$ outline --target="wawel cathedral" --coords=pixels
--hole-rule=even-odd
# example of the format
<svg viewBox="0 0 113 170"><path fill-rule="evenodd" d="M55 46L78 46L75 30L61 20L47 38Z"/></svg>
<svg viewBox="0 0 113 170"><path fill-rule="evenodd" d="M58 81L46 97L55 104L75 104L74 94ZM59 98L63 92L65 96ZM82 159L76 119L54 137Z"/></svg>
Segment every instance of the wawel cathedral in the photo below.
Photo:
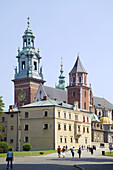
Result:
<svg viewBox="0 0 113 170"><path fill-rule="evenodd" d="M22 37L23 41L23 45L22 50L18 47L18 53L16 57L18 61L17 67L15 69L15 73L13 81L14 85L14 104L9 106L9 110L0 116L0 122L2 125L2 141L6 141L15 150L22 150L23 143L30 143L33 150L44 149L57 149L58 145L62 147L67 145L69 149L73 147L78 148L81 144L85 148L88 146L96 145L96 147L109 147L109 143L113 143L113 105L108 101L104 98L98 97L94 97L91 86L92 85L88 86L87 80L88 74L85 68L83 66L78 53L75 63L69 74L69 79L68 86L65 85L65 78L63 68L63 64L61 60L61 64L60 73L58 85L54 87L45 86L45 82L42 69L40 65L41 58L39 48L37 52L34 45L35 37L32 31L29 26L29 20L28 25Z"/></svg>

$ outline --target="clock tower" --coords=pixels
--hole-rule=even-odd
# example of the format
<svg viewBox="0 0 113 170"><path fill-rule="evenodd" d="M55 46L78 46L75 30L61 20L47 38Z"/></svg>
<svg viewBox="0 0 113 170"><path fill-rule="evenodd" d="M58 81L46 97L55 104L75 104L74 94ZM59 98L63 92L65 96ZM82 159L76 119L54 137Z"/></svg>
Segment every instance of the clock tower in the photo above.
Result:
<svg viewBox="0 0 113 170"><path fill-rule="evenodd" d="M23 41L23 47L21 51L19 47L18 50L18 54L16 57L18 60L18 67L15 68L15 71L14 80L12 80L14 83L14 103L17 107L34 102L34 100L36 96L39 85L41 82L42 84L46 81L43 80L42 67L40 67L40 58L41 60L39 49L36 52L34 45L35 36L34 36L32 31L29 27L29 17L27 23L28 25L26 30L25 31L23 37L22 35Z"/></svg>

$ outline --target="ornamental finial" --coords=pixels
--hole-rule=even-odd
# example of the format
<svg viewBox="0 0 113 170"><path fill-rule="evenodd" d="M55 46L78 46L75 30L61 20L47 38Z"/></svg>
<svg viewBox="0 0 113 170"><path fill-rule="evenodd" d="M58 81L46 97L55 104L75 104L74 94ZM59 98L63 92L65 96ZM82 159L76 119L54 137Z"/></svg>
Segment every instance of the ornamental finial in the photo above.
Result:
<svg viewBox="0 0 113 170"><path fill-rule="evenodd" d="M30 18L29 17L27 18L28 22L27 20L28 28L30 23L29 20Z"/></svg>

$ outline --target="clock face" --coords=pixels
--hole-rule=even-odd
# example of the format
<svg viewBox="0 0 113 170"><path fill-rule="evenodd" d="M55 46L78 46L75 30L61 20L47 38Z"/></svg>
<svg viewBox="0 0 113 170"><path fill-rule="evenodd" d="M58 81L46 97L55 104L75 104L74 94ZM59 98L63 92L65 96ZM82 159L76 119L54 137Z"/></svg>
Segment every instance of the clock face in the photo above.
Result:
<svg viewBox="0 0 113 170"><path fill-rule="evenodd" d="M26 93L23 91L21 91L18 95L18 100L20 101L24 101L26 97Z"/></svg>

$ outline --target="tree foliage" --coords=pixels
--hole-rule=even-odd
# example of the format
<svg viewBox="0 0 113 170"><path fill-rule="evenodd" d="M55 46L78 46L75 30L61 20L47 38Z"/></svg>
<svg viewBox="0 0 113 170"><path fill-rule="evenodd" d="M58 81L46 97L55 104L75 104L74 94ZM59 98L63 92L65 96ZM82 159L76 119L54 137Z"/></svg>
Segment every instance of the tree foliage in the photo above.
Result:
<svg viewBox="0 0 113 170"><path fill-rule="evenodd" d="M3 104L2 96L0 96L0 114L4 113L3 112L3 109L5 106L4 102Z"/></svg>
<svg viewBox="0 0 113 170"><path fill-rule="evenodd" d="M23 144L23 150L26 151L30 151L32 148L31 144L27 143Z"/></svg>

